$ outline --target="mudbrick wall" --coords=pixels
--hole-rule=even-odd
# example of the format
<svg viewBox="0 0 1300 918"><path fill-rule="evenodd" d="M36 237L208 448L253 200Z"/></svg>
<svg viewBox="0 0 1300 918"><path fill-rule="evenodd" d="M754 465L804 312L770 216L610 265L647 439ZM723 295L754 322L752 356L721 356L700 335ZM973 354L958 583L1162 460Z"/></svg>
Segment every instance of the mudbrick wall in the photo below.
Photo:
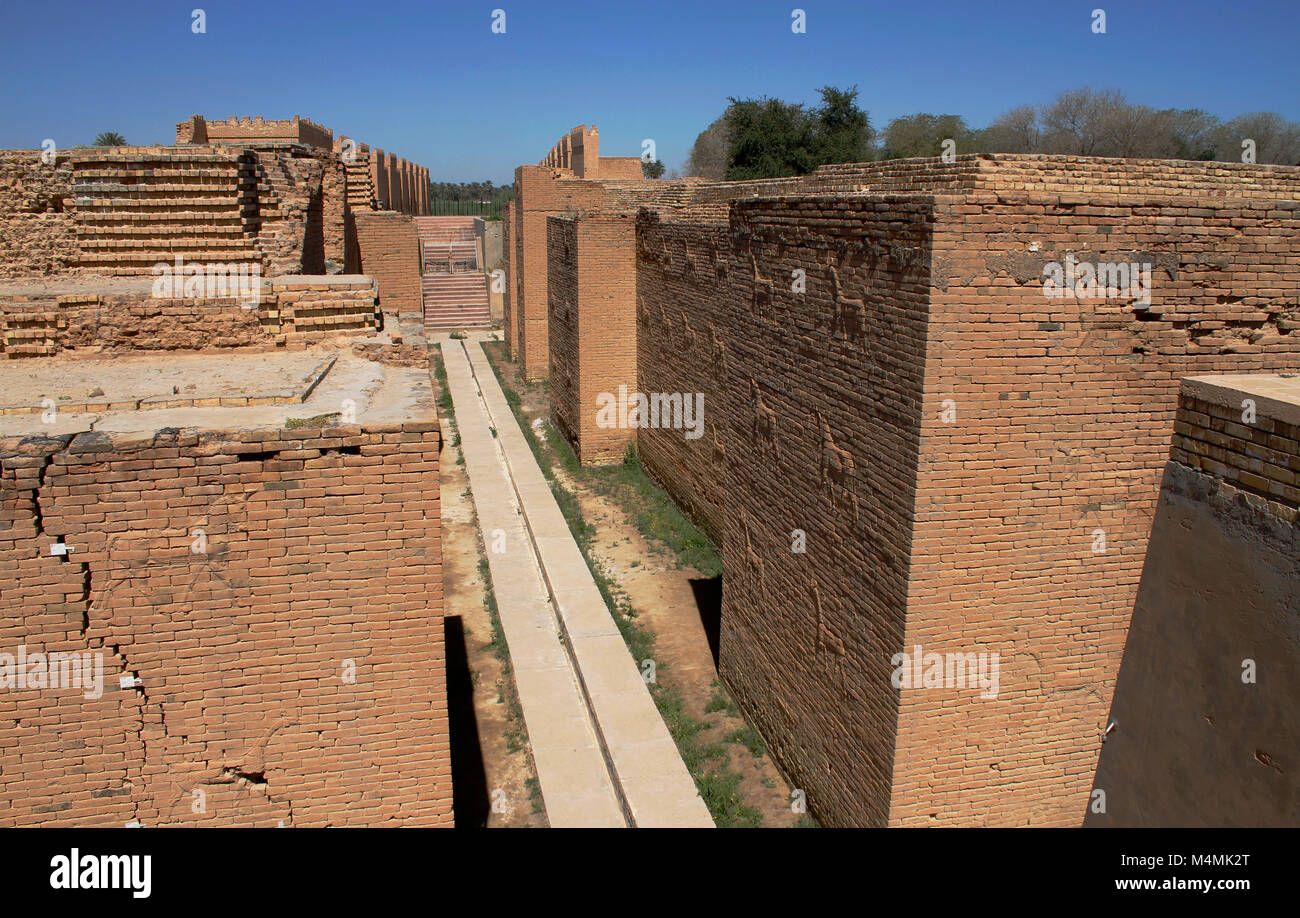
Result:
<svg viewBox="0 0 1300 918"><path fill-rule="evenodd" d="M97 433L2 442L0 458L0 646L6 654L88 654L102 661L102 694L75 687L24 687L0 692L0 811L8 825L370 825L391 823L449 825L452 819L442 628L441 557L437 490L414 485L437 477L440 441L437 420L393 426L230 432L164 431L138 439Z"/></svg>
<svg viewBox="0 0 1300 918"><path fill-rule="evenodd" d="M511 265L515 255L512 225L514 217L514 207L512 202L507 202L501 212L501 262L500 266L501 292L501 315L503 338L506 343L507 353L515 353L515 346L512 342L511 304L513 298ZM492 286L496 287L495 277Z"/></svg>
<svg viewBox="0 0 1300 918"><path fill-rule="evenodd" d="M48 166L41 159L42 151L0 151L0 278L67 274L146 275L179 256L186 261L207 264L260 264L268 276L288 273L333 274L355 269L355 251L349 261L348 171L340 156L332 152L298 144L269 142L256 149L215 145L110 148L59 153Z"/></svg>
<svg viewBox="0 0 1300 918"><path fill-rule="evenodd" d="M562 433L573 442L581 423L579 340L577 307L579 295L579 277L577 257L577 221L552 216L547 222L548 261L552 270L548 277L548 325L550 370L549 375L551 403L555 421Z"/></svg>
<svg viewBox="0 0 1300 918"><path fill-rule="evenodd" d="M288 276L264 281L256 304L239 295L178 298L122 293L0 297L0 358L40 357L71 351L185 350L302 344L324 337L353 333L372 333L382 325L375 284L370 278L357 276L311 277Z"/></svg>
<svg viewBox="0 0 1300 918"><path fill-rule="evenodd" d="M725 293L730 283L729 264L728 205L699 206L690 211L662 215L647 209L640 210L636 228L636 389L644 393L703 393L704 436L688 440L680 430L645 428L635 431L642 466L721 545L723 525L725 445L720 412L726 382Z"/></svg>
<svg viewBox="0 0 1300 918"><path fill-rule="evenodd" d="M361 212L354 215L360 259L360 271L375 279L378 286L380 305L385 314L393 317L410 314L420 316L423 310L419 240L413 218L389 211L383 212Z"/></svg>
<svg viewBox="0 0 1300 918"><path fill-rule="evenodd" d="M890 658L902 645L906 617L925 350L933 203L923 196L745 201L732 206L727 300L722 311L726 372L725 397L712 410L725 446L724 594L720 641L720 672L820 818L836 823L883 825L889 818L898 692L890 686ZM796 270L806 274L806 293L791 290Z"/></svg>
<svg viewBox="0 0 1300 918"><path fill-rule="evenodd" d="M1293 700L1300 694L1300 674L1294 664L1300 649L1300 493L1293 485L1300 473L1300 379L1289 380L1289 397L1270 399L1284 388L1276 378L1240 377L1200 377L1183 382L1170 461L1166 466L1128 637L1109 716L1113 727L1102 749L1085 824L1103 826L1300 826L1300 793L1293 776L1300 729Z"/></svg>
<svg viewBox="0 0 1300 918"><path fill-rule="evenodd" d="M1169 453L1179 381L1185 375L1299 370L1300 173L1290 168L1116 161L1078 166L1065 158L971 157L953 164L926 161L829 169L813 177L835 194L734 201L725 235L715 218L671 209L638 222L638 380L642 391L708 391L710 321L725 368L720 441L712 445L715 414L707 411L705 444L638 431L647 466L711 532L710 512L722 514L725 570L721 670L819 816L833 824L1077 825L1082 822L1151 530L1161 473ZM893 653L997 655L1001 685L987 698L977 688L894 686ZM1048 296L1050 270L1084 263L1101 268L1133 264L1136 287ZM903 197L845 193L865 187L925 192ZM807 554L791 551L796 529L807 539ZM726 251L721 270L709 260L714 249Z"/></svg>
<svg viewBox="0 0 1300 918"><path fill-rule="evenodd" d="M548 219L548 259L554 274L549 284L548 316L550 373L556 420L584 463L621 461L637 430L601 422L597 411L602 399L619 396L620 386L630 393L636 390L635 265L635 218L629 215L600 215L576 220L554 217Z"/></svg>
<svg viewBox="0 0 1300 918"><path fill-rule="evenodd" d="M1180 191L1118 195L988 190L937 204L922 435L906 644L940 651L1000 653L1002 689L994 700L938 690L906 691L900 705L891 823L1077 824L1082 820L1149 539L1162 469L1169 454L1180 378L1203 373L1252 373L1299 369L1300 201L1205 196L1193 171ZM1068 258L1096 264L1150 264L1149 297L1047 297L1043 276Z"/></svg>
<svg viewBox="0 0 1300 918"><path fill-rule="evenodd" d="M40 276L65 273L75 261L78 251L74 213L72 164L68 153L57 153L49 164L42 161L40 150L0 150L0 277Z"/></svg>

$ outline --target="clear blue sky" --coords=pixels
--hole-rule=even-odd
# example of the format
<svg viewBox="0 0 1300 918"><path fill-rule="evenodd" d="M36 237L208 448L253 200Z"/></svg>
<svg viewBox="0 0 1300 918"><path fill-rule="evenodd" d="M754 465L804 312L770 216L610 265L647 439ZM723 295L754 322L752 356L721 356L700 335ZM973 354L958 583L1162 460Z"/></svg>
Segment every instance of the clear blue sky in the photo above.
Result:
<svg viewBox="0 0 1300 918"><path fill-rule="evenodd" d="M1159 107L1200 107L1226 118L1263 108L1300 121L1300 0L985 0L797 0L714 3L667 0L424 2L350 0L346 3L102 0L0 0L0 148L35 148L48 136L62 147L89 142L99 130L116 130L133 143L173 142L175 123L196 112L212 118L234 115L303 116L429 167L435 180L511 182L515 164L536 162L570 126L597 124L606 155L638 155L642 138L652 138L669 168L682 164L696 135L723 110L729 95L815 102L817 86L857 84L874 126L915 111L962 114L977 128L1013 105L1048 101L1062 90L1086 85L1124 90L1132 101ZM1107 35L1092 34L1090 12L1098 6L1107 12ZM791 10L798 5L807 13L807 34L791 33ZM506 11L506 34L491 34L491 13L496 6ZM191 9L206 10L207 34L191 33Z"/></svg>

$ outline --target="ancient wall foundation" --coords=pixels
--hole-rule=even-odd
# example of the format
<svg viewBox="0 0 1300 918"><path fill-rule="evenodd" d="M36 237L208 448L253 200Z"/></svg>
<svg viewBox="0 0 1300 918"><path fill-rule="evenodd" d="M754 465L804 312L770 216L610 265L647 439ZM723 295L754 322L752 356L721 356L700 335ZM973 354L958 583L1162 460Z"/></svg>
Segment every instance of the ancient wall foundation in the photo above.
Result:
<svg viewBox="0 0 1300 918"><path fill-rule="evenodd" d="M28 663L27 684L0 693L0 791L7 823L26 825L326 825L451 824L450 774L442 645L438 490L411 485L437 475L439 437L437 420L391 426L233 431L168 431L136 437L98 433L5 440L0 447L0 604L0 649ZM39 684L37 656L70 672L71 661L92 660L103 678L100 687Z"/></svg>

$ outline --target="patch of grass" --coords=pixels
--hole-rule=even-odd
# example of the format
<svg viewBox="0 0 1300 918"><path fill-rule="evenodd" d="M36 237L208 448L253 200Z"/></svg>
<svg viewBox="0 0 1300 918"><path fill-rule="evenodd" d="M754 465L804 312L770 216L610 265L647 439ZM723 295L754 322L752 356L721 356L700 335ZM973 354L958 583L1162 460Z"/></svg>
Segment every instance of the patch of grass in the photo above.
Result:
<svg viewBox="0 0 1300 918"><path fill-rule="evenodd" d="M756 828L762 826L761 814L754 808L743 803L739 788L742 778L740 774L727 770L717 770L697 779L697 785L719 828Z"/></svg>
<svg viewBox="0 0 1300 918"><path fill-rule="evenodd" d="M715 680L713 684L713 693L705 708L706 713L724 712L733 717L740 717L740 711L725 688L719 681Z"/></svg>
<svg viewBox="0 0 1300 918"><path fill-rule="evenodd" d="M726 736L725 741L731 743L737 743L745 746L755 758L762 756L766 751L766 745L760 733L751 726L747 724Z"/></svg>
<svg viewBox="0 0 1300 918"><path fill-rule="evenodd" d="M450 338L453 340L465 340L468 336L464 333L459 331L455 331L450 334Z"/></svg>
<svg viewBox="0 0 1300 918"><path fill-rule="evenodd" d="M536 777L529 777L525 782L529 792L530 802L533 814L541 814L544 810L539 781Z"/></svg>
<svg viewBox="0 0 1300 918"><path fill-rule="evenodd" d="M341 412L332 412L305 418L290 418L285 421L285 429L293 429L330 426L337 426L329 422L341 416Z"/></svg>

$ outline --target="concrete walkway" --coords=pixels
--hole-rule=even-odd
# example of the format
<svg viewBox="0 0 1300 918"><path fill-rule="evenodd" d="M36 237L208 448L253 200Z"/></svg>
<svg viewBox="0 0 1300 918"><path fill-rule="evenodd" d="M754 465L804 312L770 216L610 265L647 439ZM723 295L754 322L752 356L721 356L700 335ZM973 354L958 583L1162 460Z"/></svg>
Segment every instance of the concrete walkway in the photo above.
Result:
<svg viewBox="0 0 1300 918"><path fill-rule="evenodd" d="M442 349L471 487L488 553L489 567L548 816L553 826L711 827L713 823L557 505L477 340L442 340ZM505 552L493 550L503 536Z"/></svg>

